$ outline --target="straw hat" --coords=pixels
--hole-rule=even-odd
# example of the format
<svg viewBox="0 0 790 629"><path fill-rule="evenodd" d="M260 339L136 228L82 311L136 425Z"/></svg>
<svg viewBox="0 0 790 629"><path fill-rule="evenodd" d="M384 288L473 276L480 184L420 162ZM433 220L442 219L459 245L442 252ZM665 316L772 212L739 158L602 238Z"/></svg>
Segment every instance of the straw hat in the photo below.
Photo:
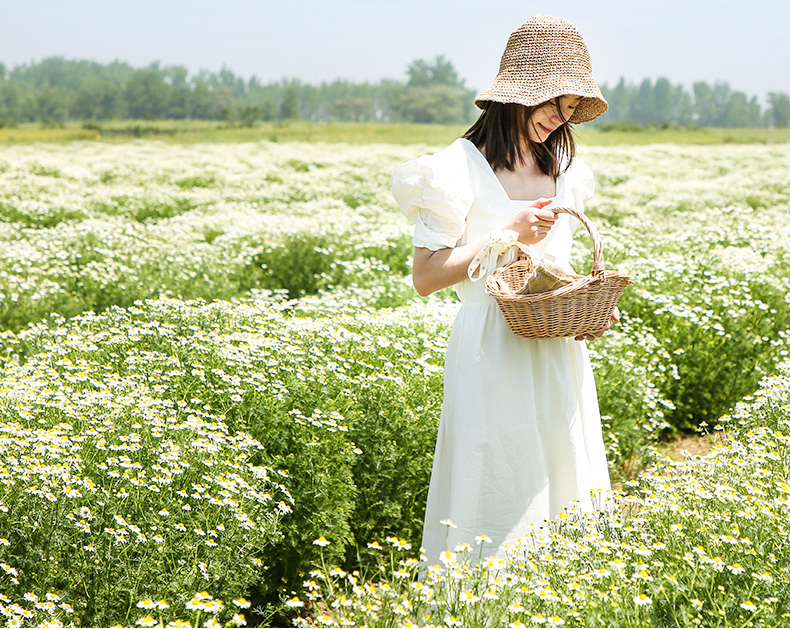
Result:
<svg viewBox="0 0 790 629"><path fill-rule="evenodd" d="M499 72L495 80L476 97L475 104L481 109L486 109L488 102L516 103L528 106L534 106L566 94L577 95L583 98L569 119L570 123L581 123L595 119L609 108L591 74L592 66L586 44L579 30L567 20L547 15L538 15L531 18L511 34L501 60Z"/></svg>

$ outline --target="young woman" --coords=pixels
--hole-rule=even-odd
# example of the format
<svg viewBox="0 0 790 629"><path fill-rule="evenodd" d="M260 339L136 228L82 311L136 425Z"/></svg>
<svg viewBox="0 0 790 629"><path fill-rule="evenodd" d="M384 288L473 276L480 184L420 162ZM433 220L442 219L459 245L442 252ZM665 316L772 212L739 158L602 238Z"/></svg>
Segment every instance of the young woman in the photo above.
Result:
<svg viewBox="0 0 790 629"><path fill-rule="evenodd" d="M454 285L462 304L450 337L445 363L444 399L426 511L423 543L430 566L438 562L441 552L484 535L491 539L489 552L501 555L524 535L576 501L581 509L592 509L591 492L610 489L595 385L585 343L593 334L545 341L520 338L510 331L494 300L484 292L484 278L495 268L515 259L517 241L531 246L533 251L568 264L576 221L567 214L556 214L551 207L572 206L581 211L594 192L594 178L588 166L576 158L570 124L590 121L609 108L592 77L588 49L578 30L566 20L539 14L511 33L496 79L474 101L484 112L467 133L444 150L401 165L394 174L392 192L404 214L415 222L413 276L415 287L421 296Z"/></svg>

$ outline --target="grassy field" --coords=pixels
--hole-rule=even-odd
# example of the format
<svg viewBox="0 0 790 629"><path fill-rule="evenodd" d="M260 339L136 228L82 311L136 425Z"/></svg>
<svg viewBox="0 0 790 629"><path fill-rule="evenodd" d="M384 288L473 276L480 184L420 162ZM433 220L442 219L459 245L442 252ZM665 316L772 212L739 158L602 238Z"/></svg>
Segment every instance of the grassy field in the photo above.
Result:
<svg viewBox="0 0 790 629"><path fill-rule="evenodd" d="M0 144L47 142L95 141L124 142L133 139L154 139L178 143L274 141L279 142L340 142L356 144L376 143L441 145L449 143L465 131L465 126L451 125L350 123L271 122L259 123L252 128L233 126L215 121L141 121L129 120L85 124L76 122L57 127L43 127L37 123L22 124L16 127L0 128ZM747 143L765 144L790 142L790 129L752 128L668 128L646 127L640 129L620 128L582 127L577 128L577 137L582 145L636 145L662 143L692 144Z"/></svg>

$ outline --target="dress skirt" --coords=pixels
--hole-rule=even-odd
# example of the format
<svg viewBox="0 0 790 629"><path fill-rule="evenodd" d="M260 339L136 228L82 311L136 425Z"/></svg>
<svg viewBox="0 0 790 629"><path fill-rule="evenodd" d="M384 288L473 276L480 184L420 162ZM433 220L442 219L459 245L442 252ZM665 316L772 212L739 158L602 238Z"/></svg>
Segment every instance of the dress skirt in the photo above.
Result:
<svg viewBox="0 0 790 629"><path fill-rule="evenodd" d="M440 553L465 542L474 547L477 536L485 535L492 540L484 553L502 557L505 545L510 545L574 503L583 510L592 510L591 492L606 491L610 486L595 385L585 342L568 339L532 340L515 336L509 329L493 299L483 295L479 301L462 305L449 340L445 363L444 397L429 491L422 544L426 551L429 565L438 563ZM455 527L441 523L450 519Z"/></svg>

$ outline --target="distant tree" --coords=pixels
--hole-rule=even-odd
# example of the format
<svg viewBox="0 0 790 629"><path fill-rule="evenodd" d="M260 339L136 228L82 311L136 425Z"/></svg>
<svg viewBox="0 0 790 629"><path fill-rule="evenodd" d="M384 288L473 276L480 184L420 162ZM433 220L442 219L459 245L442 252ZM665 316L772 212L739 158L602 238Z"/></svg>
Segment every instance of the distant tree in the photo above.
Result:
<svg viewBox="0 0 790 629"><path fill-rule="evenodd" d="M244 127L253 127L256 122L261 119L262 113L262 109L258 106L251 105L240 107L237 114L240 125Z"/></svg>
<svg viewBox="0 0 790 629"><path fill-rule="evenodd" d="M300 114L299 81L293 81L285 85L281 103L279 109L279 118L285 120L300 119Z"/></svg>
<svg viewBox="0 0 790 629"><path fill-rule="evenodd" d="M388 80L384 80L377 86L374 96L374 106L373 119L379 121L392 121L398 118L398 109L399 105L402 101L405 90L405 86L401 81Z"/></svg>
<svg viewBox="0 0 790 629"><path fill-rule="evenodd" d="M656 116L653 89L652 83L650 79L644 79L640 85L630 104L629 119L639 124L652 124L656 122Z"/></svg>
<svg viewBox="0 0 790 629"><path fill-rule="evenodd" d="M767 116L769 123L778 128L786 128L790 126L790 97L786 94L773 92L768 94L768 106Z"/></svg>
<svg viewBox="0 0 790 629"><path fill-rule="evenodd" d="M243 79L235 76L231 70L224 66L223 66L219 74L216 76L214 81L217 86L222 86L228 89L235 99L244 99L247 94L247 88Z"/></svg>
<svg viewBox="0 0 790 629"><path fill-rule="evenodd" d="M747 98L745 94L741 92L733 92L730 96L725 106L723 114L723 125L729 127L740 127L749 125L749 106Z"/></svg>
<svg viewBox="0 0 790 629"><path fill-rule="evenodd" d="M137 71L128 64L124 62L114 61L104 66L102 75L109 80L115 83L119 88L123 87L136 71Z"/></svg>
<svg viewBox="0 0 790 629"><path fill-rule="evenodd" d="M21 111L21 95L19 87L14 84L7 81L0 81L0 125L6 126L14 124L22 120Z"/></svg>
<svg viewBox="0 0 790 629"><path fill-rule="evenodd" d="M202 71L192 77L183 66L161 67L158 63L139 70L119 60L106 64L53 57L10 69L0 62L0 125L37 120L55 124L69 119L98 120L119 117L229 120L232 124L252 124L255 120L300 119L315 121L403 121L464 124L472 121L478 112L473 104L474 91L467 90L452 63L442 55L430 60L416 59L406 67L406 80L383 80L376 83L355 83L340 80L313 85L294 80L282 80L265 84L253 77L247 82L225 66L217 73ZM790 100L786 94L770 93L765 114L756 98L730 89L728 83L695 83L690 92L662 77L654 81L648 78L633 86L622 79L612 88L601 86L610 108L595 124L618 122L712 126L790 126Z"/></svg>
<svg viewBox="0 0 790 629"><path fill-rule="evenodd" d="M191 111L192 90L189 86L183 85L169 88L169 91L166 112L166 117L174 119L185 119L190 117Z"/></svg>
<svg viewBox="0 0 790 629"><path fill-rule="evenodd" d="M265 98L262 102L260 106L261 112L261 120L268 121L275 120L276 116L277 108L273 98Z"/></svg>
<svg viewBox="0 0 790 629"><path fill-rule="evenodd" d="M197 77L193 82L190 104L191 118L195 119L216 120L222 120L228 112L233 110L235 102L229 87L219 85L209 86L206 74Z"/></svg>
<svg viewBox="0 0 790 629"><path fill-rule="evenodd" d="M15 124L19 119L19 103L18 88L7 81L8 73L5 65L0 62L0 127Z"/></svg>
<svg viewBox="0 0 790 629"><path fill-rule="evenodd" d="M420 59L413 61L407 69L409 79L397 108L399 115L403 120L411 122L452 124L469 122L473 116L472 111L473 93L465 88L452 64L442 56L437 56L433 63Z"/></svg>
<svg viewBox="0 0 790 629"><path fill-rule="evenodd" d="M182 66L171 66L162 70L163 78L168 87L167 103L165 109L164 116L173 119L184 119L190 117L191 109L191 88L189 84L188 70Z"/></svg>
<svg viewBox="0 0 790 629"><path fill-rule="evenodd" d="M59 124L65 122L68 118L68 100L66 96L67 93L65 89L45 85L36 92L36 118L47 124Z"/></svg>
<svg viewBox="0 0 790 629"><path fill-rule="evenodd" d="M407 72L409 79L406 87L427 87L439 85L444 85L463 88L464 81L460 80L456 71L451 62L442 55L437 56L432 64L422 59L418 59L410 63L408 67Z"/></svg>
<svg viewBox="0 0 790 629"><path fill-rule="evenodd" d="M374 119L374 104L372 99L361 97L350 97L346 98L342 98L332 101L329 107L328 112L332 120L356 122L370 121Z"/></svg>
<svg viewBox="0 0 790 629"><path fill-rule="evenodd" d="M468 107L464 101L465 94L457 88L447 85L435 85L437 86L407 88L399 108L404 120L411 122L433 124L461 124L469 121Z"/></svg>
<svg viewBox="0 0 790 629"><path fill-rule="evenodd" d="M188 70L182 66L169 66L161 70L161 73L166 84L171 87L188 87L189 82L188 77Z"/></svg>
<svg viewBox="0 0 790 629"><path fill-rule="evenodd" d="M693 84L695 119L699 126L710 126L716 118L716 109L713 92L710 86L705 82L700 81Z"/></svg>
<svg viewBox="0 0 790 629"><path fill-rule="evenodd" d="M135 72L125 85L125 99L127 114L131 119L149 119L164 118L168 101L168 87L163 76L156 63L148 68Z"/></svg>
<svg viewBox="0 0 790 629"><path fill-rule="evenodd" d="M45 59L37 63L16 68L13 73L14 77L29 86L38 89L45 87L60 88L70 91L74 91L78 89L82 82L87 76L96 75L100 72L101 68L98 64L91 62L66 60L62 55Z"/></svg>
<svg viewBox="0 0 790 629"><path fill-rule="evenodd" d="M723 82L716 82L712 87L704 82L697 82L693 84L695 117L697 124L701 126L725 126L726 109L727 104L731 97L731 91L729 85Z"/></svg>
<svg viewBox="0 0 790 629"><path fill-rule="evenodd" d="M606 116L606 121L615 121L620 122L630 120L630 108L633 89L626 83L625 78L621 78L615 88L610 90L605 84L601 86L602 93L607 101L609 106Z"/></svg>
<svg viewBox="0 0 790 629"><path fill-rule="evenodd" d="M669 124L672 120L674 114L675 98L675 90L667 79L662 77L657 79L653 89L653 104L654 123L663 124Z"/></svg>
<svg viewBox="0 0 790 629"><path fill-rule="evenodd" d="M310 85L301 85L298 90L299 110L299 118L307 120L316 121L320 119L320 110L321 106L319 93L321 89Z"/></svg>
<svg viewBox="0 0 790 629"><path fill-rule="evenodd" d="M248 83L246 104L259 106L261 110L261 119L268 121L277 119L279 101L281 89L279 84L262 84L254 75Z"/></svg>
<svg viewBox="0 0 790 629"><path fill-rule="evenodd" d="M764 121L760 106L755 96L749 99L745 93L737 91L731 94L724 108L722 124L728 127L756 127L763 126Z"/></svg>
<svg viewBox="0 0 790 629"><path fill-rule="evenodd" d="M193 80L192 84L190 104L190 117L197 119L211 119L204 115L209 109L209 105L211 94L209 87L202 78L199 77Z"/></svg>
<svg viewBox="0 0 790 629"><path fill-rule="evenodd" d="M694 114L693 99L689 93L680 86L676 86L676 110L673 122L679 125L686 126L691 126L695 125Z"/></svg>
<svg viewBox="0 0 790 629"><path fill-rule="evenodd" d="M70 118L86 120L103 120L117 117L119 112L120 90L116 84L108 79L92 76L84 80L76 94L70 113Z"/></svg>

